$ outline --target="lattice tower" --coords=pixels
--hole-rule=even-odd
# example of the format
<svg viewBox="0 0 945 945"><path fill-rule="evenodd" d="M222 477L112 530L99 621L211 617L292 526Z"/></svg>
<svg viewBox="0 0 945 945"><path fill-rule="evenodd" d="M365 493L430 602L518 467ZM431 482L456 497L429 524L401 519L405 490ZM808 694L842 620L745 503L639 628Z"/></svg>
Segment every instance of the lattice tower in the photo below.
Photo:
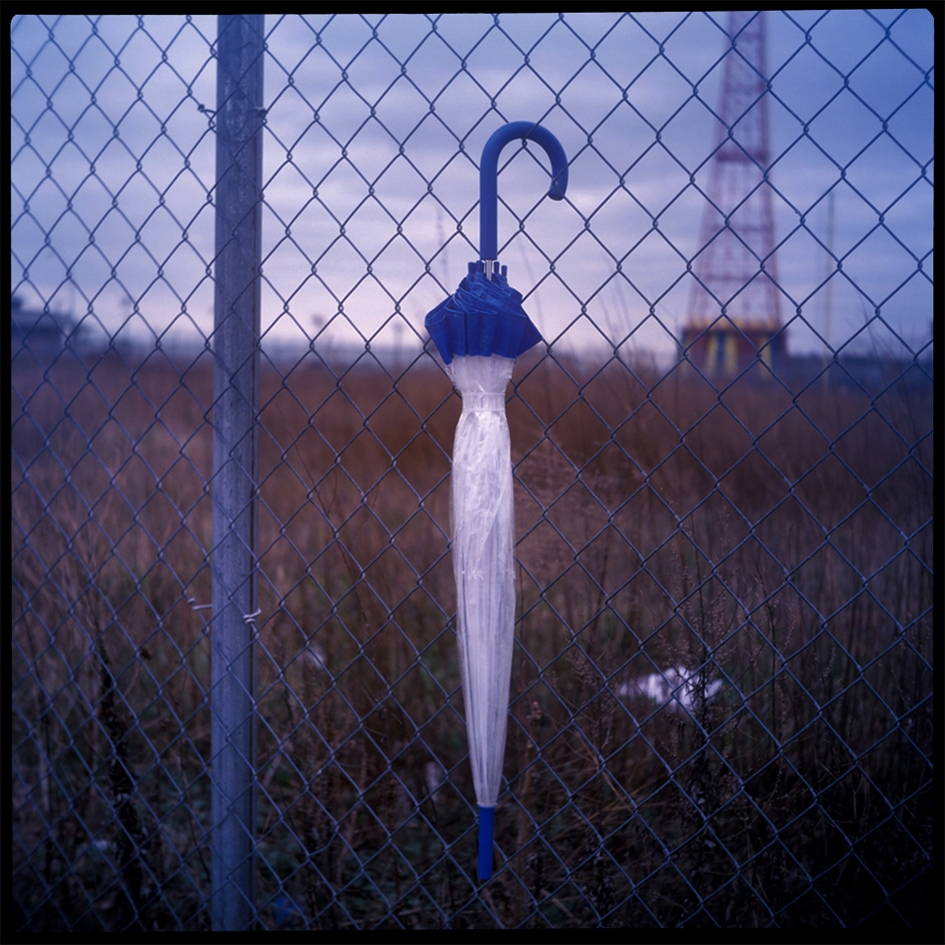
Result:
<svg viewBox="0 0 945 945"><path fill-rule="evenodd" d="M741 330L776 331L781 325L777 277L771 188L766 179L770 160L766 57L765 16L763 12L739 11L730 13L727 28L733 49L725 57L718 130L709 171L706 206L701 220L700 251L693 264L694 280L689 302L687 335L706 328L731 329L723 315Z"/></svg>

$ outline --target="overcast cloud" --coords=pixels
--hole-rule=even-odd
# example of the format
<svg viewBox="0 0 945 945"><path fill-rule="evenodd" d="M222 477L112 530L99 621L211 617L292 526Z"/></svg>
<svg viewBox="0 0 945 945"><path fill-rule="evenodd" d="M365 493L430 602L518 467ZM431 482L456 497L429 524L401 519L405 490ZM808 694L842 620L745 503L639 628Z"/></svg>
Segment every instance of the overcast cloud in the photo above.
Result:
<svg viewBox="0 0 945 945"><path fill-rule="evenodd" d="M507 120L538 120L559 138L571 162L567 201L542 200L549 183L541 150L506 149L500 181L499 254L547 341L582 346L602 337L669 355L686 316L690 288L685 263L696 253L720 92L727 15L635 14L633 18L610 14L530 14L421 16L267 17L263 323L270 338L300 342L322 329L321 343L422 344L424 314L455 286L478 253L478 160L487 137ZM192 337L212 332L214 138L208 111L215 107L215 17L19 17L12 25L12 289L28 303L76 313L108 333L140 340L152 331ZM834 272L830 342L843 345L881 308L868 340L906 355L888 326L915 352L931 342L933 22L926 10L767 14L770 126L779 276L790 351L820 353L825 322L825 277ZM843 266L828 265L827 190L835 186L833 247Z"/></svg>

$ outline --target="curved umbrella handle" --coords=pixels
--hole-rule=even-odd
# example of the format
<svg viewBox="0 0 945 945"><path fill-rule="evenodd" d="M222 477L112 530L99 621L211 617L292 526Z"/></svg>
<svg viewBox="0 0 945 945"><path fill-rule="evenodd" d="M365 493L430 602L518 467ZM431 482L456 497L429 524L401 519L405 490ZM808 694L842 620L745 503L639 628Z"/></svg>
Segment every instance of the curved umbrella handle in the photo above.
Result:
<svg viewBox="0 0 945 945"><path fill-rule="evenodd" d="M552 184L547 196L557 201L564 197L568 181L567 157L562 146L556 137L541 125L525 121L508 123L493 133L483 149L480 167L480 258L484 263L487 277L491 279L494 262L497 258L497 181L499 153L506 144L515 139L532 139L543 148L551 161L552 171Z"/></svg>

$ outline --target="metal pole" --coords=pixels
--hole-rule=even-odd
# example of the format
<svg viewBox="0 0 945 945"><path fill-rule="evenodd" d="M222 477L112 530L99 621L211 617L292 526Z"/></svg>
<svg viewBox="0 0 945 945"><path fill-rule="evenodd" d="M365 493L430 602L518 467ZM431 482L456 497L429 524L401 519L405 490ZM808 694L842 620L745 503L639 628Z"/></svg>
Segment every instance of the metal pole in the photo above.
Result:
<svg viewBox="0 0 945 945"><path fill-rule="evenodd" d="M258 355L260 299L263 61L264 15L227 15L218 17L216 138L215 255L213 525L212 716L211 774L212 796L212 927L214 931L250 929L255 915L255 662L256 560L257 418L259 394Z"/></svg>

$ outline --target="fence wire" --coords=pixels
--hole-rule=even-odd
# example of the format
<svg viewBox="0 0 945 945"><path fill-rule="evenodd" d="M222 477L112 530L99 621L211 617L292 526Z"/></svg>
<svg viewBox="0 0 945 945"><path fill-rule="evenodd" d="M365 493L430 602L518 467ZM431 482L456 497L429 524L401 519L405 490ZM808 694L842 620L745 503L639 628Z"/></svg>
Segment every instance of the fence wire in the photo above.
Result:
<svg viewBox="0 0 945 945"><path fill-rule="evenodd" d="M932 900L932 729L931 60L922 10L767 14L767 95L773 148L762 181L774 191L780 338L787 351L778 365L753 345L746 360L704 354L718 322L685 334L687 302L699 270L725 58L740 54L722 13L266 17L256 563L257 611L248 615L256 661L252 922L261 929L926 924ZM20 17L12 25L12 921L19 930L92 932L210 928L211 884L213 504L216 24L212 17ZM549 206L536 149L509 148L500 167L499 251L546 341L518 361L508 399L515 476L518 616L504 785L497 810L496 874L487 885L475 880L476 820L455 648L448 498L451 442L460 404L423 332L423 314L455 288L475 250L478 154L499 124L525 118L547 125L566 146L572 183L566 202ZM735 211L718 205L720 231L738 232Z"/></svg>

